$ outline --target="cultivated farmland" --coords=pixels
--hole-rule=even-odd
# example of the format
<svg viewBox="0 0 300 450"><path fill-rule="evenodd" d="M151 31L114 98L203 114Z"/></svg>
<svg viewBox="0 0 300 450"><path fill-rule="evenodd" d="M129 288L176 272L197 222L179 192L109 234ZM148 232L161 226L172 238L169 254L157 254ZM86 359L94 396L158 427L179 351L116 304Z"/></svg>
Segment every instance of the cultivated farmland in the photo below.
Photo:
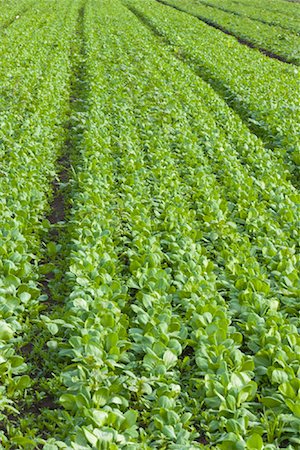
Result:
<svg viewBox="0 0 300 450"><path fill-rule="evenodd" d="M0 104L1 110L0 143L0 449L89 450L208 449L225 450L300 450L300 278L300 170L300 4L285 0L2 0L0 4Z"/></svg>

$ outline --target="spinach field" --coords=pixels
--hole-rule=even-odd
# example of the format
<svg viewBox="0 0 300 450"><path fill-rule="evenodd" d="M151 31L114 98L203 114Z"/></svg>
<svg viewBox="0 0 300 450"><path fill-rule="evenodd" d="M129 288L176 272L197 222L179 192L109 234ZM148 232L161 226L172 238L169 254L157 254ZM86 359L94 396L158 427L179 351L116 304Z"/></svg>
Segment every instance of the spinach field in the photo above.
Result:
<svg viewBox="0 0 300 450"><path fill-rule="evenodd" d="M0 4L0 110L0 449L89 450L190 450L197 449L236 450L300 450L300 192L300 4L285 0L3 0Z"/></svg>

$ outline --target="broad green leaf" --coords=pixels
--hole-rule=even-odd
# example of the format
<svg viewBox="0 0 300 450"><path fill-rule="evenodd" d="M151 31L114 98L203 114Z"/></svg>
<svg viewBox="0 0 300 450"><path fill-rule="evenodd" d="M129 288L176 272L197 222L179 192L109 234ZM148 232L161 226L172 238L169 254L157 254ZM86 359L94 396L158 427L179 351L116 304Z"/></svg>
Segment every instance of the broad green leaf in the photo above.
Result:
<svg viewBox="0 0 300 450"><path fill-rule="evenodd" d="M0 340L7 341L8 341L13 338L14 332L10 326L5 322L4 321L0 321Z"/></svg>
<svg viewBox="0 0 300 450"><path fill-rule="evenodd" d="M177 358L175 354L170 350L166 350L163 356L163 360L167 368L168 369L172 367L176 364L177 360Z"/></svg>
<svg viewBox="0 0 300 450"><path fill-rule="evenodd" d="M271 376L272 382L280 384L288 381L289 378L287 373L282 369L276 369L272 371L272 378Z"/></svg>
<svg viewBox="0 0 300 450"><path fill-rule="evenodd" d="M252 450L259 450L263 449L263 441L260 435L256 434L252 434L247 440L247 449Z"/></svg>

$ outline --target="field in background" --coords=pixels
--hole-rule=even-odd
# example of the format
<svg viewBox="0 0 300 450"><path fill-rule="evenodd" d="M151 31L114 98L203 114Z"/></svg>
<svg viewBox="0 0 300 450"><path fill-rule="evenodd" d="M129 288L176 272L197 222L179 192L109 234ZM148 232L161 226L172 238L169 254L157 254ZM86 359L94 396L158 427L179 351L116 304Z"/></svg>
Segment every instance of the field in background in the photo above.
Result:
<svg viewBox="0 0 300 450"><path fill-rule="evenodd" d="M0 156L0 449L130 450L165 449L267 450L300 448L300 343L299 331L300 205L300 4L284 0L171 0L8 0L0 2Z"/></svg>

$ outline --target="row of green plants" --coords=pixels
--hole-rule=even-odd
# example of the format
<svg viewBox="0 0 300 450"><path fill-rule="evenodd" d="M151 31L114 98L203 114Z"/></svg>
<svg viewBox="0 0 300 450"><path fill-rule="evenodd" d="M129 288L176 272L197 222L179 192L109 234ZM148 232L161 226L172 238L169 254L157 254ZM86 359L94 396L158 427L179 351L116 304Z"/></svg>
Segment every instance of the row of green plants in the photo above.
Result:
<svg viewBox="0 0 300 450"><path fill-rule="evenodd" d="M295 17L295 18L299 17L299 10L298 6L295 2L291 1L287 3L286 0L264 0L264 2L260 2L259 0L237 0L236 3L244 6L248 6L250 5L257 8L259 10L265 10L269 11L273 13L279 13L286 16L291 17Z"/></svg>
<svg viewBox="0 0 300 450"><path fill-rule="evenodd" d="M68 183L72 210L65 234L62 270L66 273L62 283L51 282L51 296L64 302L50 313L41 310L46 299L40 287L38 261L45 255L39 239L46 236L50 226L42 217L49 208L50 181L57 171L56 160L64 140L71 68L68 49L71 45L79 6L75 3L66 17L68 5L38 14L42 22L31 21L47 44L40 48L27 32L29 23L20 21L17 28L27 43L18 55L20 66L8 66L1 76L7 76L6 92L10 92L18 80L23 89L1 98L13 131L14 153L6 144L9 134L3 131L3 156L8 168L1 189L8 206L3 211L3 272L1 321L3 401L1 419L7 429L0 432L3 448L35 448L39 442L47 450L62 448L201 448L209 443L218 448L274 449L287 444L298 445L299 405L297 398L298 336L297 285L299 262L295 253L299 236L297 203L298 198L280 158L264 147L222 100L184 64L176 60L131 13L119 4L88 2L84 15L85 34L79 38L85 44L72 50L81 53L79 66L87 65L87 71L78 71L83 88L80 95L89 95L89 114L79 111L76 119L79 139L71 154L73 172ZM41 350L52 376L44 385L56 398L57 407L24 416L18 414L25 401L30 403L37 370L21 356L23 348L33 340L32 323L39 332L38 342L47 343ZM61 258L61 247L54 242L48 245L47 252ZM24 69L24 61L31 66L31 79ZM16 426L10 424L20 415Z"/></svg>
<svg viewBox="0 0 300 450"><path fill-rule="evenodd" d="M5 33L5 31L14 21L18 21L30 8L32 6L32 2L29 0L23 0L19 1L15 0L8 0L10 1L0 3L0 8L1 13L0 24L0 33Z"/></svg>
<svg viewBox="0 0 300 450"><path fill-rule="evenodd" d="M289 10L290 5L284 2L284 11L269 9L267 4L259 2L250 2L242 3L235 0L223 0L221 4L218 0L198 0L198 2L224 10L226 12L232 13L242 17L247 17L256 21L267 24L277 26L282 28L281 35L284 40L283 31L285 29L300 34L300 20L298 7L296 11ZM293 9L295 5L291 5Z"/></svg>
<svg viewBox="0 0 300 450"><path fill-rule="evenodd" d="M194 69L197 74L213 86L256 134L262 138L267 146L281 159L285 159L295 183L299 184L300 145L299 139L299 72L297 68L269 58L252 49L240 44L233 38L203 23L194 17L152 0L145 0L141 2L129 0L125 3L133 8L138 16L158 35L179 58L183 59Z"/></svg>
<svg viewBox="0 0 300 450"><path fill-rule="evenodd" d="M64 304L49 316L40 315L39 324L49 351L49 361L53 375L52 390L60 407L46 414L52 426L52 438L46 439L44 449L136 449L161 448L186 449L212 447L218 449L261 449L292 448L299 443L299 406L297 381L299 362L297 287L299 264L296 249L299 236L297 202L298 196L272 152L263 147L219 97L183 63L174 58L131 12L119 3L88 1L85 8L82 64L86 64L85 79L89 108L81 117L82 137L70 156L74 170L69 181L72 206L67 227L65 249L64 284L67 294Z"/></svg>
<svg viewBox="0 0 300 450"><path fill-rule="evenodd" d="M184 12L192 15L210 24L221 27L238 38L245 40L257 48L261 48L282 58L286 61L294 64L299 65L300 61L300 36L292 31L281 28L275 25L266 24L258 22L246 16L241 17L210 5L195 0L191 1L187 0L167 0L163 2L175 7Z"/></svg>
<svg viewBox="0 0 300 450"><path fill-rule="evenodd" d="M69 100L67 88L69 83L70 68L68 50L74 26L74 13L77 4L73 2L41 2L31 7L31 13L25 14L10 25L1 37L0 49L2 60L0 71L1 84L0 93L1 124L0 129L1 160L0 185L0 208L1 214L0 237L0 372L1 390L0 415L1 426L0 440L4 448L26 448L24 441L7 438L7 432L13 422L22 416L27 391L34 382L32 374L35 370L27 361L27 347L36 342L37 336L33 336L33 342L28 342L26 336L47 299L40 287L39 265L45 254L45 246L42 241L50 229L50 223L46 218L52 193L52 182L56 175L56 161L64 144L65 134L64 130Z"/></svg>

